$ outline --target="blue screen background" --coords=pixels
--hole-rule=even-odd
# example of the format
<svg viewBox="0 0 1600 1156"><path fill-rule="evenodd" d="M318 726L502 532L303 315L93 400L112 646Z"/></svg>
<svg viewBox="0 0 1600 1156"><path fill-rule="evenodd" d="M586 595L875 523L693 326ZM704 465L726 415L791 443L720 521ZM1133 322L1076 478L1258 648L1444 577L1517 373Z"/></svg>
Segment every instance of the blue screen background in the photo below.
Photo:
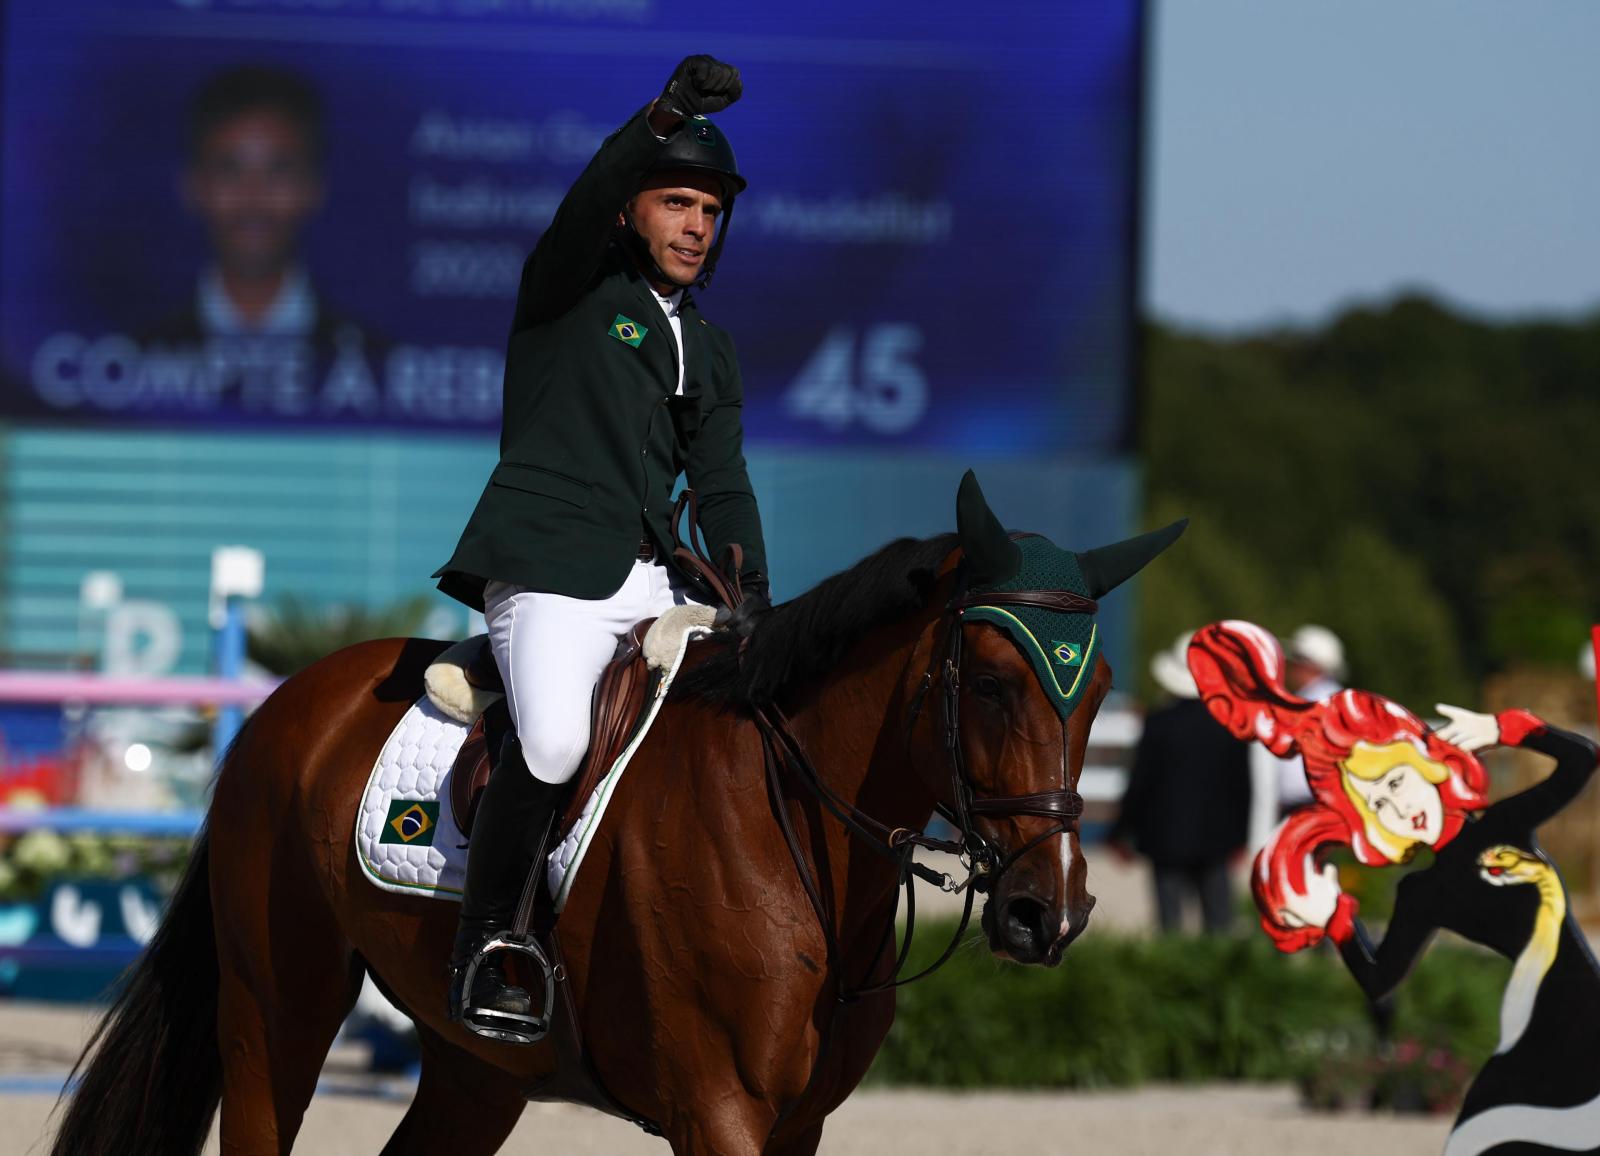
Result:
<svg viewBox="0 0 1600 1156"><path fill-rule="evenodd" d="M51 404L34 385L36 352L53 334L130 334L191 300L206 241L178 195L187 101L208 76L238 64L267 64L299 72L319 90L327 110L326 204L304 233L303 256L318 295L394 346L500 356L520 258L602 137L655 95L681 56L706 50L741 67L746 98L719 117L751 186L738 203L716 280L699 298L703 313L734 335L744 372L748 440L793 448L908 449L991 455L1119 452L1128 439L1141 20L1137 0L1025 0L1004 5L818 0L799 9L722 0L462 1L14 0L6 6L0 174L0 354L8 379L0 409L18 419L120 426L273 427L307 420L248 408L226 395L200 413L145 401L120 407ZM494 414L445 402L431 415L340 415L323 423L492 432ZM440 126L497 126L517 147L441 145Z"/></svg>

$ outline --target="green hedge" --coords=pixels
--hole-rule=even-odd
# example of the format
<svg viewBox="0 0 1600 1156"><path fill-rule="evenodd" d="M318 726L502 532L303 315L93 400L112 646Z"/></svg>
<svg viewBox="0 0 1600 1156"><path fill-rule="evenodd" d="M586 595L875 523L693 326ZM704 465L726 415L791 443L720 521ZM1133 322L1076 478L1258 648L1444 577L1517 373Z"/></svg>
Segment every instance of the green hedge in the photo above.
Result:
<svg viewBox="0 0 1600 1156"><path fill-rule="evenodd" d="M1057 969L1024 967L996 960L980 941L968 942L936 975L900 990L896 1022L871 1073L875 1082L959 1088L1131 1086L1145 1081L1296 1080L1331 1057L1369 1044L1371 1030L1364 999L1340 960L1328 949L1284 957L1262 937L1134 939L1092 931L1071 947ZM1397 1035L1444 1048L1476 1070L1497 1043L1499 1003L1510 963L1468 946L1435 946L1397 994ZM954 927L930 923L920 928L914 959L930 962Z"/></svg>

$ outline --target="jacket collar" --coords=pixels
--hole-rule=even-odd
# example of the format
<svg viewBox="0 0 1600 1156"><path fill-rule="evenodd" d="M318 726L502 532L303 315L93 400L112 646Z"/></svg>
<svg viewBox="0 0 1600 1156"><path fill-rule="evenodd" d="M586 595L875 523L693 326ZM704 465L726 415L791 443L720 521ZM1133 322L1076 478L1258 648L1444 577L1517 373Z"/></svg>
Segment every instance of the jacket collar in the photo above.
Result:
<svg viewBox="0 0 1600 1156"><path fill-rule="evenodd" d="M672 329L652 289L630 260L625 267L625 274L628 278L640 312L636 320L650 331L640 346L667 393L672 393L676 390L678 347ZM680 307L680 322L684 321L682 305ZM661 340L654 340L659 333Z"/></svg>

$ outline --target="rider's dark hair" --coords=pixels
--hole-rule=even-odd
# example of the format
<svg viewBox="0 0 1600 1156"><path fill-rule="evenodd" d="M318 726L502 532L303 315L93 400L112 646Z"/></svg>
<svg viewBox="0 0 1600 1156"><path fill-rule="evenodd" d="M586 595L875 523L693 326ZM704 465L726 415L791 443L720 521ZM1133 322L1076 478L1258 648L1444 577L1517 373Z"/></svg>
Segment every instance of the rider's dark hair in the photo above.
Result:
<svg viewBox="0 0 1600 1156"><path fill-rule="evenodd" d="M938 568L958 546L957 534L945 534L926 539L896 539L850 568L828 578L803 595L779 606L761 622L741 652L732 639L721 639L710 657L682 673L672 691L724 705L734 706L768 702L791 687L805 684L829 671L869 630L909 615L926 604L935 586Z"/></svg>
<svg viewBox="0 0 1600 1156"><path fill-rule="evenodd" d="M213 131L242 114L263 110L277 113L299 132L313 163L320 163L323 146L324 111L322 101L315 89L299 75L287 70L258 66L241 66L216 74L196 93L189 107L187 131L190 160L199 158Z"/></svg>

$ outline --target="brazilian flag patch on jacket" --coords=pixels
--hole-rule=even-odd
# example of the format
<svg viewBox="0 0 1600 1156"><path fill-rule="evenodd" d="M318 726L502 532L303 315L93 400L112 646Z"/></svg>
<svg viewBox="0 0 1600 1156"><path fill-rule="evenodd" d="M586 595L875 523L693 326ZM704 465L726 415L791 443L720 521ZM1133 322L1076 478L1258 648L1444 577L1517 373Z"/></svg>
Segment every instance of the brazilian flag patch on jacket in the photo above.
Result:
<svg viewBox="0 0 1600 1156"><path fill-rule="evenodd" d="M608 335L635 348L639 347L643 339L649 331L647 327L641 325L619 313L615 318Z"/></svg>
<svg viewBox="0 0 1600 1156"><path fill-rule="evenodd" d="M380 844L398 844L424 846L432 846L438 822L439 802L399 799L391 802L385 824L379 840Z"/></svg>

